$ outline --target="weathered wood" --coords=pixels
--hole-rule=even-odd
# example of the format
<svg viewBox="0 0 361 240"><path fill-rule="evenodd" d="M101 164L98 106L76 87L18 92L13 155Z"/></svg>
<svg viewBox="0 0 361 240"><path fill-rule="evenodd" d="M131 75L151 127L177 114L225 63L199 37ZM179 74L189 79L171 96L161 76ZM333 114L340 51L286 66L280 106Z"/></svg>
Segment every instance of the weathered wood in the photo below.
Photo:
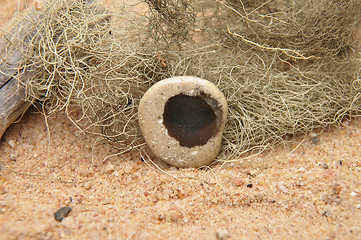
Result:
<svg viewBox="0 0 361 240"><path fill-rule="evenodd" d="M22 57L22 53L17 43L20 37L24 35L20 23L9 34L5 34L0 41L0 139L7 128L23 114L32 103L25 101L25 89L20 83L17 77L17 68ZM23 75L21 81L26 84L25 74Z"/></svg>
<svg viewBox="0 0 361 240"><path fill-rule="evenodd" d="M27 75L22 73L19 80L18 71L19 63L22 58L22 46L26 46L27 39L29 39L36 34L35 30L25 29L24 24L20 23L14 27L10 33L6 33L0 40L0 139L7 128L25 112L32 103L25 101L25 90L24 86L28 83ZM43 16L41 12L33 10L27 16L27 23L34 21L35 22L40 20ZM84 4L91 4L95 2L95 0L84 0ZM100 8L99 14L104 14L105 10L106 9ZM30 70L25 68L25 72ZM35 32L28 32L33 31Z"/></svg>

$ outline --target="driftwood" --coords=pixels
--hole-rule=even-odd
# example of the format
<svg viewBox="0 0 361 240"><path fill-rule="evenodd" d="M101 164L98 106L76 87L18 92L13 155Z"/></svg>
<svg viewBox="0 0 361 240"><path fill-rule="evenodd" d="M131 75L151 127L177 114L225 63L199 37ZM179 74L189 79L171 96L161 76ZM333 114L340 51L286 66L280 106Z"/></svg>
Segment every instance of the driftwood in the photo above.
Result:
<svg viewBox="0 0 361 240"><path fill-rule="evenodd" d="M21 49L18 45L19 41L24 34L24 30L21 28L21 24L19 24L9 33L4 35L0 41L0 139L7 128L25 112L32 103L25 101L25 91L24 87L16 76L18 72L17 68L22 57ZM21 82L26 83L25 75L22 75Z"/></svg>
<svg viewBox="0 0 361 240"><path fill-rule="evenodd" d="M29 69L22 70L21 78L18 75L19 64L22 58L22 47L26 45L27 41L37 32L29 32L29 29L25 29L24 24L20 22L9 33L5 33L3 37L0 40L0 139L1 139L5 131L11 124L22 116L32 103L26 100L25 86L28 82L29 75L28 77L23 71L29 71ZM23 21L31 22L34 21L39 21L42 17L42 13L35 6L35 10L31 11ZM83 4L91 4L95 2L94 0L84 0Z"/></svg>

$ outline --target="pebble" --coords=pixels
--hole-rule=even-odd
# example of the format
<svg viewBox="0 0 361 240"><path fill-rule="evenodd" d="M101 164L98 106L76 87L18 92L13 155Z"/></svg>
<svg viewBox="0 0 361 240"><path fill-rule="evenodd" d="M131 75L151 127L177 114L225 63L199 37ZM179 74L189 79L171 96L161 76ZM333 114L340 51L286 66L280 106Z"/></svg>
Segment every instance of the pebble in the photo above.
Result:
<svg viewBox="0 0 361 240"><path fill-rule="evenodd" d="M256 201L261 202L263 201L264 197L264 195L262 194L256 194L255 199Z"/></svg>
<svg viewBox="0 0 361 240"><path fill-rule="evenodd" d="M298 172L304 173L306 170L304 167L300 167L298 170Z"/></svg>
<svg viewBox="0 0 361 240"><path fill-rule="evenodd" d="M177 222L183 218L183 215L179 210L175 209L170 209L170 210L159 213L158 218L158 220L163 221L163 220L167 222Z"/></svg>
<svg viewBox="0 0 361 240"><path fill-rule="evenodd" d="M115 169L115 166L113 164L109 163L106 167L105 172L109 174L113 173Z"/></svg>
<svg viewBox="0 0 361 240"><path fill-rule="evenodd" d="M255 170L251 170L250 172L250 176L255 177L257 173L257 171Z"/></svg>
<svg viewBox="0 0 361 240"><path fill-rule="evenodd" d="M159 180L162 182L167 182L168 178L168 175L164 174L163 174L159 176Z"/></svg>
<svg viewBox="0 0 361 240"><path fill-rule="evenodd" d="M333 160L333 165L335 168L340 167L342 166L343 162L343 160L335 160L334 162Z"/></svg>
<svg viewBox="0 0 361 240"><path fill-rule="evenodd" d="M351 192L350 195L351 196L353 197L359 195L355 192Z"/></svg>
<svg viewBox="0 0 361 240"><path fill-rule="evenodd" d="M15 154L10 154L9 157L10 161L16 162L17 160L17 158Z"/></svg>
<svg viewBox="0 0 361 240"><path fill-rule="evenodd" d="M218 230L215 234L216 239L219 240L224 240L230 238L231 236L227 230L225 229L221 229L223 230Z"/></svg>
<svg viewBox="0 0 361 240"><path fill-rule="evenodd" d="M284 184L285 183L282 182L278 183L277 188L278 190L284 193L287 193L288 191L288 190Z"/></svg>
<svg viewBox="0 0 361 240"><path fill-rule="evenodd" d="M42 11L44 7L43 3L39 1L35 1L34 4L36 12L37 11Z"/></svg>
<svg viewBox="0 0 361 240"><path fill-rule="evenodd" d="M331 212L326 210L326 212L325 210L322 214L322 216L328 217L332 216Z"/></svg>
<svg viewBox="0 0 361 240"><path fill-rule="evenodd" d="M15 141L13 140L9 140L8 143L11 148L14 148L15 146Z"/></svg>
<svg viewBox="0 0 361 240"><path fill-rule="evenodd" d="M328 169L328 164L326 163L321 163L320 166L321 167L324 169Z"/></svg>
<svg viewBox="0 0 361 240"><path fill-rule="evenodd" d="M153 85L143 96L139 104L138 111L138 117L140 128L144 138L150 149L156 157L174 167L192 167L196 168L208 165L214 161L220 149L223 131L226 121L228 113L227 101L222 92L213 83L201 78L189 76L179 76L162 80Z"/></svg>
<svg viewBox="0 0 361 240"><path fill-rule="evenodd" d="M57 210L54 214L55 220L60 221L61 221L71 212L72 208L67 206L63 207Z"/></svg>
<svg viewBox="0 0 361 240"><path fill-rule="evenodd" d="M316 145L318 143L319 143L320 140L317 133L311 133L310 132L309 137L312 143Z"/></svg>

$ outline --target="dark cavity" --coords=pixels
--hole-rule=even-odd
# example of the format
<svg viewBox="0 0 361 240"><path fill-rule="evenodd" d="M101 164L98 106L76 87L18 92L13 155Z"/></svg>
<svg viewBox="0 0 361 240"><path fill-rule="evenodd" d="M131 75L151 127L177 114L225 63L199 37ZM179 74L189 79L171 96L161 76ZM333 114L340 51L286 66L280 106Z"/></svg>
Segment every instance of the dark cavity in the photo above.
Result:
<svg viewBox="0 0 361 240"><path fill-rule="evenodd" d="M163 124L167 129L170 136L178 140L181 146L190 148L196 146L201 146L206 144L210 138L216 135L219 124L214 109L206 102L217 102L205 94L201 94L198 96L188 96L183 94L179 94L168 99L164 107L163 120Z"/></svg>

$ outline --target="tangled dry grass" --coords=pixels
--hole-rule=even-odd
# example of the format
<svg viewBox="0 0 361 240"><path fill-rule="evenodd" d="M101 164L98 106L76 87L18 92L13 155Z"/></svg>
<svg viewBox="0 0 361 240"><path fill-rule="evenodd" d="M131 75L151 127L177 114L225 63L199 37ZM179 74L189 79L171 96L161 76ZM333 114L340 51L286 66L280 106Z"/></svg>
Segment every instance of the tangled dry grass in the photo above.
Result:
<svg viewBox="0 0 361 240"><path fill-rule="evenodd" d="M138 132L136 115L138 102L142 94L158 76L161 72L157 56L146 52L138 43L130 40L131 27L117 27L116 31L111 25L113 21L128 21L125 8L120 8L120 14L109 13L103 6L90 3L85 5L83 1L54 0L45 2L44 8L40 11L25 15L20 28L27 30L25 36L21 36L18 42L12 43L22 49L23 57L18 67L18 77L26 89L28 101L38 101L42 110L49 116L56 111L65 111L74 124L83 132L90 133L108 141L123 150L135 144L141 136ZM71 114L74 106L81 109L81 115Z"/></svg>
<svg viewBox="0 0 361 240"><path fill-rule="evenodd" d="M197 15L197 20L189 34L188 40L198 37L198 46L194 49L194 42L186 41L184 36L178 40L184 42L182 50L175 49L171 62L175 62L172 75L195 75L214 81L226 96L230 110L229 119L225 130L222 159L227 160L238 157L248 150L259 149L283 141L285 136L300 133L307 133L316 128L328 126L339 122L343 119L358 116L360 112L360 63L358 57L358 51L352 44L352 37L360 18L361 1L295 1L292 5L287 1L204 1L193 5L193 15Z"/></svg>
<svg viewBox="0 0 361 240"><path fill-rule="evenodd" d="M117 6L116 12L96 3L86 3L80 0L47 0L42 9L23 16L21 27L27 33L11 43L23 49L23 57L17 68L17 76L27 90L28 100L40 102L40 107L48 114L64 110L81 131L93 134L122 151L143 148L144 144L137 124L137 107L142 94L154 83L170 76L189 75L201 77L214 82L226 96L230 111L219 160L226 161L240 157L243 153L253 149L259 149L283 141L286 135L309 132L316 128L338 123L343 119L359 116L361 110L360 89L360 65L358 51L353 45L353 35L361 17L361 0L331 1L313 1L305 0L289 1L207 0L201 1L179 0L144 0L150 10L133 18L125 5ZM82 109L80 115L72 114L73 107Z"/></svg>

